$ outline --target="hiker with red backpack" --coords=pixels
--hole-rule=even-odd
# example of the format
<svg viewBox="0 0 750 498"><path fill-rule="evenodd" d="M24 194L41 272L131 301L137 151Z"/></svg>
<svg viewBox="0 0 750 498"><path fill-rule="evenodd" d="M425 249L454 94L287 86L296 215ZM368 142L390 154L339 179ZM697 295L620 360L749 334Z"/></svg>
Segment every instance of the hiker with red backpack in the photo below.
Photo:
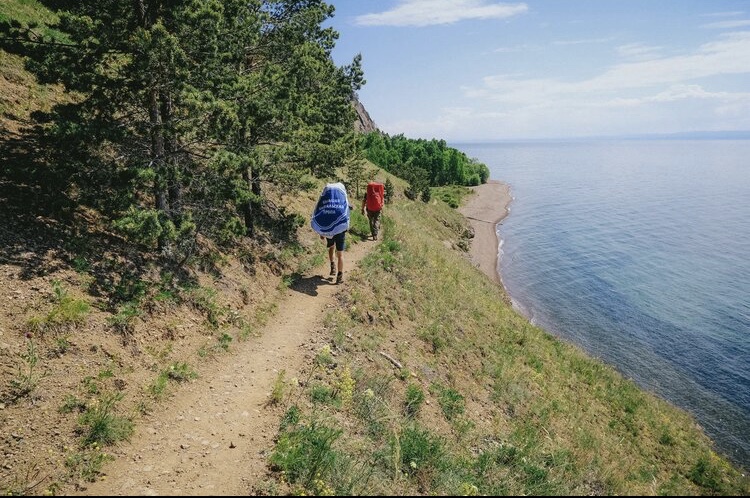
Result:
<svg viewBox="0 0 750 498"><path fill-rule="evenodd" d="M377 240L380 223L379 219L384 203L384 197L385 191L384 184L377 182L369 182L363 200L361 209L362 213L367 215L373 240Z"/></svg>

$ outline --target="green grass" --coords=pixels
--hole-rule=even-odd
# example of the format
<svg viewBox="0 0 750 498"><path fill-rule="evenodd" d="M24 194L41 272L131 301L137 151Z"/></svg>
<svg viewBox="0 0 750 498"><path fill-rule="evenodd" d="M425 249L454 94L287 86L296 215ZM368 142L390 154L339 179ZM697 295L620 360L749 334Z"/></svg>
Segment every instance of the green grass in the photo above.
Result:
<svg viewBox="0 0 750 498"><path fill-rule="evenodd" d="M26 70L22 58L4 51L0 49L0 73L4 76L0 81L0 127L3 119L26 121L34 110L49 110L51 105L66 98L59 87L52 85L41 85L37 83L35 78ZM36 0L2 0L0 4L0 22L11 21L18 22L23 25L36 24L35 32L47 36L51 36L64 41L60 34L43 26L44 23L54 23L58 17Z"/></svg>
<svg viewBox="0 0 750 498"><path fill-rule="evenodd" d="M463 202L466 197L472 194L472 190L468 187L453 185L452 186L436 187L432 189L432 198L440 199L453 209L458 208Z"/></svg>
<svg viewBox="0 0 750 498"><path fill-rule="evenodd" d="M325 351L313 357L308 368L317 375L315 382L292 388L306 394L310 404L296 407L297 420L316 420L315 429L331 436L322 481L332 490L346 489L342 471L366 460L370 471L354 490L357 494L390 495L464 495L707 494L748 495L748 478L713 451L711 443L688 414L644 391L612 369L533 326L509 306L502 289L473 267L461 252L449 248L461 239L468 222L446 203L400 202L390 205L381 243L350 276L351 291L325 319L325 327L337 349L336 363L350 365L354 382L351 410L334 401L338 385ZM275 480L271 487L290 481L293 492L320 494L320 489L308 476L316 474L301 445L314 438L309 421L294 432L282 429L272 464ZM378 353L385 350L404 365L396 369ZM290 460L278 460L295 446L294 472ZM301 399L292 392L287 399Z"/></svg>
<svg viewBox="0 0 750 498"><path fill-rule="evenodd" d="M10 386L12 398L17 399L32 394L36 389L39 384L48 374L39 364L40 358L33 339L29 333L26 343L26 351L19 354L17 373L10 381Z"/></svg>
<svg viewBox="0 0 750 498"><path fill-rule="evenodd" d="M53 281L52 285L53 289L53 306L46 314L34 316L27 321L26 328L29 332L42 336L50 332L54 333L64 331L76 326L82 325L91 311L91 307L87 301L70 296L68 292L59 281Z"/></svg>
<svg viewBox="0 0 750 498"><path fill-rule="evenodd" d="M149 391L155 398L162 398L165 394L168 386L170 382L180 383L187 382L198 377L198 375L187 363L181 362L175 362L168 367L162 370L154 381L149 387Z"/></svg>
<svg viewBox="0 0 750 498"><path fill-rule="evenodd" d="M55 14L47 9L37 0L3 0L0 4L0 21L12 19L25 24L43 22L54 22L56 18Z"/></svg>
<svg viewBox="0 0 750 498"><path fill-rule="evenodd" d="M116 406L122 399L123 395L120 393L103 396L86 409L78 420L82 430L82 446L103 445L109 445L129 438L135 428L131 419L119 415L116 410Z"/></svg>

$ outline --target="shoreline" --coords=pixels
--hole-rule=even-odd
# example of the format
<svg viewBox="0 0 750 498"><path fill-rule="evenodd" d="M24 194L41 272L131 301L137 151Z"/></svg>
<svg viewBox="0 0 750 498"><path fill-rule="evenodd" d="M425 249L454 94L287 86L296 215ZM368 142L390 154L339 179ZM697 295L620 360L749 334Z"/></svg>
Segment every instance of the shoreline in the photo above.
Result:
<svg viewBox="0 0 750 498"><path fill-rule="evenodd" d="M509 206L512 199L509 185L501 181L489 179L487 183L471 188L474 193L463 206L459 207L458 211L468 219L475 233L469 252L472 262L495 283L502 285L498 265L500 241L497 232L497 226L509 213Z"/></svg>

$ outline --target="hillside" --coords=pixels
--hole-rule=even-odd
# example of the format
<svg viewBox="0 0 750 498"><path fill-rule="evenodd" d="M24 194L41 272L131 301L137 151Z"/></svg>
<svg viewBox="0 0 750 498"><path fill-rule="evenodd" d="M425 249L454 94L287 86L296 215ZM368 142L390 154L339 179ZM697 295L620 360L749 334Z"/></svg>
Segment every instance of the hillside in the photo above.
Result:
<svg viewBox="0 0 750 498"><path fill-rule="evenodd" d="M508 494L748 494L747 480L711 450L709 442L690 417L635 387L615 372L535 328L505 305L501 288L472 266L465 254L468 221L439 200L427 205L400 197L387 210L383 242L354 244L352 266L343 287L326 286L321 243L305 228L298 233L307 250L286 260L279 254L251 267L232 254L222 254L208 272L194 267L196 286L152 296L149 312L140 315L133 333L123 336L112 329L112 316L97 309L97 297L89 292L92 274L76 266L76 253L58 249L67 242L19 225L3 233L2 242L17 256L0 261L3 394L2 413L4 453L0 482L5 492L15 494L143 494L175 490L194 495L235 494ZM289 350L271 334L291 321L303 328ZM25 330L36 318L57 325L41 337L25 338ZM9 396L11 381L29 380L34 388L20 399ZM86 443L95 426L113 439L107 444ZM310 323L297 319L306 313L300 299L311 299L316 307ZM92 306L81 315L66 315L80 301ZM313 192L296 207L306 213L316 197ZM160 450L177 458L172 468ZM167 464L169 474L151 473ZM309 460L314 447L320 462Z"/></svg>
<svg viewBox="0 0 750 498"><path fill-rule="evenodd" d="M237 244L221 247L202 236L181 265L124 240L95 210L47 195L54 187L19 182L13 168L36 145L24 139L32 114L66 98L58 88L38 85L16 57L0 51L0 160L0 430L0 493L12 495L190 494L444 495L558 494L563 495L748 495L748 478L719 455L691 417L637 387L611 369L530 324L510 307L500 285L475 267L466 253L472 243L469 221L452 207L467 201L471 188L434 188L429 203L405 198L406 182L366 163L361 178L393 181L396 194L384 213L382 238L367 241L367 221L355 208L344 284L330 286L324 246L305 221L283 237L268 229ZM309 178L304 189L290 191L285 184L269 184L264 195L285 216L307 220L324 180ZM359 105L360 129L376 126Z"/></svg>

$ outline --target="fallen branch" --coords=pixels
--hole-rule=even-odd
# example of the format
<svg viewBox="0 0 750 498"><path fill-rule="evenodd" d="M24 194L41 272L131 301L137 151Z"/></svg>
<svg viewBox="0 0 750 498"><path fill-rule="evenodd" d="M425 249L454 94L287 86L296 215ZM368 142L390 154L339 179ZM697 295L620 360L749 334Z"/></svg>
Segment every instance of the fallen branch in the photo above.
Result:
<svg viewBox="0 0 750 498"><path fill-rule="evenodd" d="M396 367L400 369L404 368L403 367L398 361L386 353L381 351L380 354L387 359Z"/></svg>

